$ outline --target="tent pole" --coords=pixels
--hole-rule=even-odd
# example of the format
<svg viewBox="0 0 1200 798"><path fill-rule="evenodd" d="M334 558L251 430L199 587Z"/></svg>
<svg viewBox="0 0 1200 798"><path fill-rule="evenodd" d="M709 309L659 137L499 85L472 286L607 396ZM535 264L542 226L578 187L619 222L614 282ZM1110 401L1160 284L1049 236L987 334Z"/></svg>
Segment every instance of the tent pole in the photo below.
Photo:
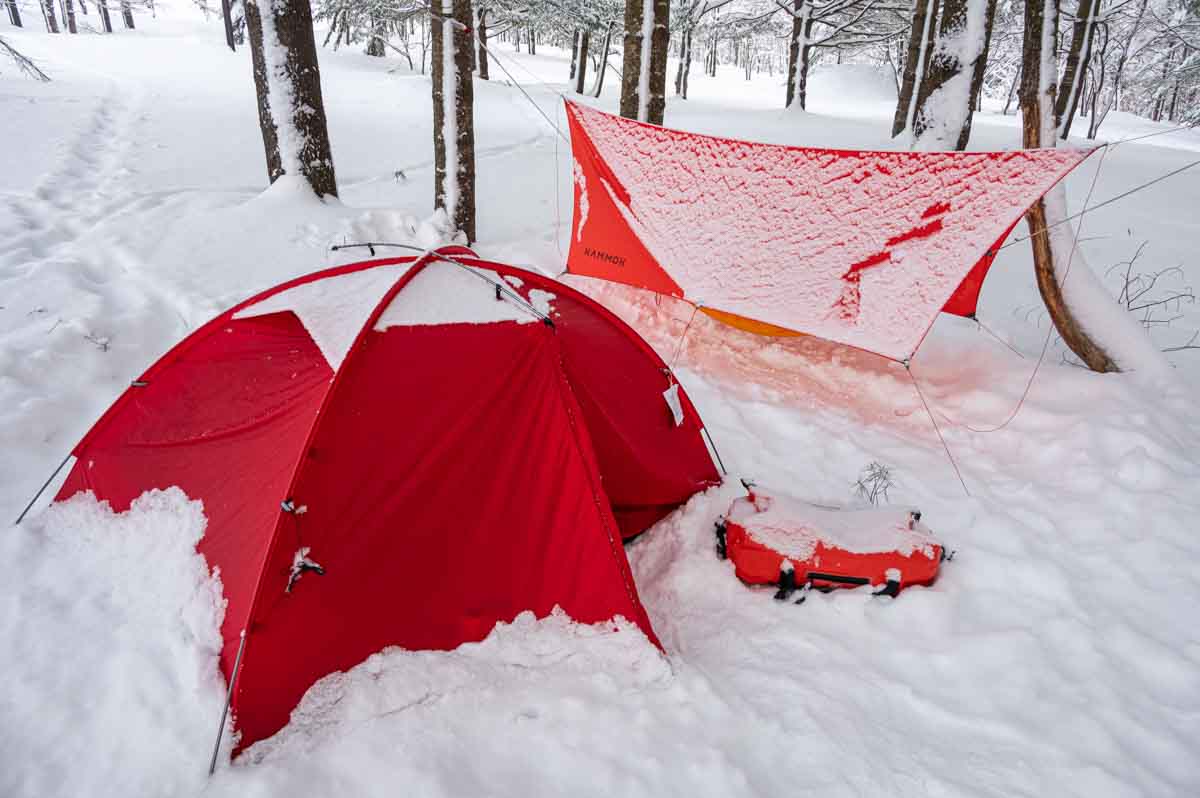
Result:
<svg viewBox="0 0 1200 798"><path fill-rule="evenodd" d="M22 511L14 523L14 525L20 525L26 515L34 505L46 489L63 468L72 455L72 453L68 453L50 476L46 480Z"/></svg>
<svg viewBox="0 0 1200 798"><path fill-rule="evenodd" d="M721 470L723 476L728 476L728 473L717 448L710 434L705 426L701 426L701 430L707 440Z"/></svg>
<svg viewBox="0 0 1200 798"><path fill-rule="evenodd" d="M909 359L902 362L902 363L930 419L934 429L960 482L966 495L972 497L956 461L942 433L934 415L917 381L911 371Z"/></svg>
<svg viewBox="0 0 1200 798"><path fill-rule="evenodd" d="M227 691L227 695L211 759L209 773L210 777L214 774L224 729L236 681L239 671L247 635L244 628L240 634L240 641Z"/></svg>

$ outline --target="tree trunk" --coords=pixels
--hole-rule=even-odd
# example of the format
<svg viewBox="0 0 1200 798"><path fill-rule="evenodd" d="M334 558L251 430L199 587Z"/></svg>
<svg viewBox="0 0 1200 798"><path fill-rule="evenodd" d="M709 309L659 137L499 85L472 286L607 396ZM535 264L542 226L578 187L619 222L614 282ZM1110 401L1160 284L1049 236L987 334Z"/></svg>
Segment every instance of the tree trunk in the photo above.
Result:
<svg viewBox="0 0 1200 798"><path fill-rule="evenodd" d="M686 41L686 56L684 62L682 88L680 95L682 99L686 100L688 96L688 86L692 56L692 30L685 31Z"/></svg>
<svg viewBox="0 0 1200 798"><path fill-rule="evenodd" d="M376 16L371 13L368 18L368 23L370 27L368 41L364 51L366 55L374 57L384 57L386 53L384 42Z"/></svg>
<svg viewBox="0 0 1200 798"><path fill-rule="evenodd" d="M1017 97L1022 73L1019 67L1015 73L1008 92L1005 105L1002 111L1002 115L1008 115L1013 101Z"/></svg>
<svg viewBox="0 0 1200 798"><path fill-rule="evenodd" d="M810 0L794 0L792 10L792 26L788 54L788 71L785 107L791 107L796 103L800 109L806 109L806 88L811 48L810 42L813 20L811 15L812 7Z"/></svg>
<svg viewBox="0 0 1200 798"><path fill-rule="evenodd" d="M645 0L626 0L624 22L624 41L619 112L622 117L635 120L639 118L639 81L642 70L643 38L643 13L646 4Z"/></svg>
<svg viewBox="0 0 1200 798"><path fill-rule="evenodd" d="M572 56L570 66L569 80L575 80L579 59L579 45L581 34L580 29L575 29L573 33L572 42Z"/></svg>
<svg viewBox="0 0 1200 798"><path fill-rule="evenodd" d="M937 0L915 0L913 18L906 55L902 81L892 128L893 138L911 127L916 107L915 103L917 92L915 87L921 83L933 49L931 43L934 36L936 19L938 9Z"/></svg>
<svg viewBox="0 0 1200 798"><path fill-rule="evenodd" d="M682 78L685 60L684 56L684 52L686 33L680 35L679 52L679 59L674 84L674 92L675 96L680 96L682 88Z"/></svg>
<svg viewBox="0 0 1200 798"><path fill-rule="evenodd" d="M113 32L109 10L107 4L107 0L98 0L98 5L103 31L110 34Z"/></svg>
<svg viewBox="0 0 1200 798"><path fill-rule="evenodd" d="M475 208L475 177L473 111L473 82L470 67L470 48L474 46L470 32L471 0L440 0L442 14L433 20L432 86L435 163L434 184L434 207L444 210L454 229L463 233L469 242L476 241Z"/></svg>
<svg viewBox="0 0 1200 798"><path fill-rule="evenodd" d="M55 10L53 0L43 0L42 6L47 28L50 33L56 34L60 32Z"/></svg>
<svg viewBox="0 0 1200 798"><path fill-rule="evenodd" d="M1054 145L1053 111L1056 93L1053 50L1057 35L1058 0L1028 0L1024 14L1025 26L1023 44L1023 74L1020 92L1023 132L1023 146L1028 149ZM1106 351L1088 335L1066 302L1056 262L1063 254L1054 247L1055 230L1049 226L1058 220L1050 220L1045 199L1039 199L1025 215L1030 231L1037 285L1052 321L1065 343L1090 369L1100 372L1117 371L1117 365ZM1077 263L1077 268L1089 269L1085 263Z"/></svg>
<svg viewBox="0 0 1200 798"><path fill-rule="evenodd" d="M477 49L478 51L477 62L479 77L483 80L489 80L489 62L487 50L487 8L480 8L478 16L477 37L478 45Z"/></svg>
<svg viewBox="0 0 1200 798"><path fill-rule="evenodd" d="M72 0L64 0L64 15L69 33L74 34L78 34L74 5Z"/></svg>
<svg viewBox="0 0 1200 798"><path fill-rule="evenodd" d="M7 0L6 6L8 11L11 23L16 27L23 27L18 7L17 8L16 0Z"/></svg>
<svg viewBox="0 0 1200 798"><path fill-rule="evenodd" d="M338 195L324 112L310 4L308 0L247 0L245 7L246 22L249 33L260 123L270 183L287 174L302 177L318 196Z"/></svg>
<svg viewBox="0 0 1200 798"><path fill-rule="evenodd" d="M536 55L536 36L534 28L531 25L528 29L528 46L527 50L530 55Z"/></svg>
<svg viewBox="0 0 1200 798"><path fill-rule="evenodd" d="M973 120L973 113L977 111L982 112L982 92L986 68L990 52L990 44L993 31L997 0L987 0L983 47L979 57L974 61L971 84L971 99L964 125L961 128L955 149L960 151L965 150L968 144Z"/></svg>
<svg viewBox="0 0 1200 798"><path fill-rule="evenodd" d="M575 89L576 93L583 94L585 89L585 82L588 59L590 40L590 32L585 29L580 33L578 48L578 58L577 69L575 77Z"/></svg>
<svg viewBox="0 0 1200 798"><path fill-rule="evenodd" d="M123 23L126 29L134 29L135 27L130 3L126 0L122 0L121 5ZM309 15L311 18L311 11Z"/></svg>
<svg viewBox="0 0 1200 798"><path fill-rule="evenodd" d="M670 39L669 22L670 0L652 0L654 18L649 47L648 79L642 78L649 94L642 102L644 110L642 120L661 126L664 122L666 99L666 78Z"/></svg>
<svg viewBox="0 0 1200 798"><path fill-rule="evenodd" d="M1133 38L1137 35L1149 0L1141 0L1132 25L1128 29L1128 34L1122 41L1120 53L1113 71L1112 86L1108 101L1101 106L1098 100L1089 123L1089 138L1094 138L1100 125L1104 120L1110 110L1115 106L1119 99L1121 91L1123 72Z"/></svg>
<svg viewBox="0 0 1200 798"><path fill-rule="evenodd" d="M611 46L612 35L614 26L614 22L610 21L606 27L600 58L597 77L593 96L599 98L601 95L608 64L607 60Z"/></svg>
<svg viewBox="0 0 1200 798"><path fill-rule="evenodd" d="M236 52L232 14L232 7L231 0L222 0L222 9L224 29L226 38L226 42L231 51ZM336 26L336 18L334 21Z"/></svg>
<svg viewBox="0 0 1200 798"><path fill-rule="evenodd" d="M1072 32L1072 39L1068 50L1062 79L1058 87L1058 93L1054 108L1055 122L1059 137L1064 140L1068 138L1074 115L1078 107L1083 80L1091 57L1092 43L1095 27L1095 15L1098 10L1097 0L1079 0Z"/></svg>
<svg viewBox="0 0 1200 798"><path fill-rule="evenodd" d="M972 91L977 67L983 60L987 37L971 37L971 31L986 32L988 4L963 0L942 0L937 35L930 43L932 54L916 86L917 95L911 115L911 129L914 147L933 150L964 149L969 138L974 96ZM936 95L936 102L929 102Z"/></svg>

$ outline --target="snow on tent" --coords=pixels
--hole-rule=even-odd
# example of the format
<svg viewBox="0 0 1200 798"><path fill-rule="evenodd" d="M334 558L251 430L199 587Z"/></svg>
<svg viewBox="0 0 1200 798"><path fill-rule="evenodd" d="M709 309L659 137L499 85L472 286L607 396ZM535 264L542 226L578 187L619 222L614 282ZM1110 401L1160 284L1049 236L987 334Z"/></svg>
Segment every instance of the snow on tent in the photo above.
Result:
<svg viewBox="0 0 1200 798"><path fill-rule="evenodd" d="M567 101L574 157L575 209L567 272L620 282L685 299L720 320L763 334L811 334L904 362L912 356L940 311L973 317L982 282L998 247L1031 205L1090 154L1090 150L1057 149L975 153L851 151L780 146L700 135L632 121Z"/></svg>
<svg viewBox="0 0 1200 798"><path fill-rule="evenodd" d="M545 617L557 606L581 623L626 617L657 642L632 580L622 544L718 479L694 407L680 391L681 420L664 399L665 365L644 340L609 312L580 293L543 276L479 259L462 247L414 258L378 260L330 269L280 285L223 313L187 337L134 382L72 451L77 460L57 498L88 490L122 510L147 489L177 486L202 502L209 525L197 548L220 574L226 600L221 668L233 680L241 631L247 630L231 704L242 747L280 730L307 688L325 674L350 668L384 646L443 650L484 638L498 621L510 621L526 609Z"/></svg>

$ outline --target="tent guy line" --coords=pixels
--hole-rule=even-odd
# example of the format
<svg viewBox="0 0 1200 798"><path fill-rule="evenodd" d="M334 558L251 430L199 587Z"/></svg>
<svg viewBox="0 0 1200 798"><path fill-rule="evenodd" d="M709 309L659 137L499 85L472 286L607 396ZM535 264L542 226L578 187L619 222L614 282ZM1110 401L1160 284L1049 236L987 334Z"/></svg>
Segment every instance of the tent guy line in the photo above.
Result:
<svg viewBox="0 0 1200 798"><path fill-rule="evenodd" d="M1088 206L1085 201L1085 207L1078 212L1046 226L1031 234L1014 239L997 248L993 252L998 252L1011 246L1031 239L1061 225L1134 194L1180 173L1200 165L1200 158L1137 186L1094 205ZM1096 148L1107 152L1109 147L1115 147L1124 141L1101 145Z"/></svg>
<svg viewBox="0 0 1200 798"><path fill-rule="evenodd" d="M1034 382L1045 360L1055 328L1052 323L1048 327L1041 351L1023 391L1014 408L1007 418L997 426L990 428L976 428L964 423L958 423L939 410L945 420L952 424L956 424L972 432L983 434L999 431L1008 426L1018 415L1031 391ZM1080 239L1083 223L1082 218L1076 227L1071 249L1059 285L1061 289L1069 276ZM1108 151L1107 147L1102 151L1084 202L1085 208L1089 203L1095 188ZM914 384L920 394L920 388L913 376ZM927 412L930 407L926 404Z"/></svg>

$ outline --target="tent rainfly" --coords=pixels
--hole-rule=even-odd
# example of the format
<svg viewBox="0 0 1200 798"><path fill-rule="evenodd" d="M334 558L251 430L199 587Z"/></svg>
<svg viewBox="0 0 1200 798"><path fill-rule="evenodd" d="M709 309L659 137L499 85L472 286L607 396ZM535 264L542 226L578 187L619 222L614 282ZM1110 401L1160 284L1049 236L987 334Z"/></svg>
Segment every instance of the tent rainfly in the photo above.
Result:
<svg viewBox="0 0 1200 798"><path fill-rule="evenodd" d="M545 617L557 606L582 623L625 617L658 643L635 589L622 544L719 479L694 408L649 345L614 315L580 293L541 275L478 259L465 248L448 248L431 255L356 263L293 280L243 302L192 333L135 381L73 450L76 460L58 499L89 489L120 511L146 490L176 486L203 502L208 527L197 548L220 574L226 600L221 668L232 681L243 629L245 642L231 704L242 748L275 733L311 684L386 647L446 649L484 638L495 625L528 610Z"/></svg>
<svg viewBox="0 0 1200 798"><path fill-rule="evenodd" d="M718 319L762 334L811 334L907 363L941 311L973 317L982 283L996 251L1025 211L1094 150L1056 149L972 153L855 151L780 146L700 135L632 121L566 101L574 158L575 208L567 272L625 283L687 300Z"/></svg>

